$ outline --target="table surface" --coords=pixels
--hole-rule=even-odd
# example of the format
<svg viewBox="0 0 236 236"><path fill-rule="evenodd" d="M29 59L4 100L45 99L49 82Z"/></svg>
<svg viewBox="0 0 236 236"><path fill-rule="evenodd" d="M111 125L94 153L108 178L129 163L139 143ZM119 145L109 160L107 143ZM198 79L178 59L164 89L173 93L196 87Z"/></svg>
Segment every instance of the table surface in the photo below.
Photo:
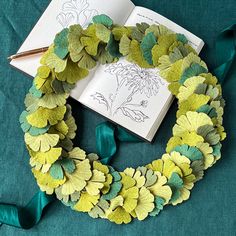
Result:
<svg viewBox="0 0 236 236"><path fill-rule="evenodd" d="M234 121L236 120L236 62L233 67L223 86L223 93L227 103L225 111L224 122L229 138L223 143L223 152L222 159L212 168L205 173L205 178L196 184L192 191L191 200L175 207L169 206L157 217L151 217L141 222L134 220L131 224L118 226L106 220L96 220L91 218L86 214L75 212L64 206L58 201L52 204L39 224L27 231L4 225L0 228L0 235L72 235L104 235L108 234L119 235L207 235L236 235L236 187L235 183L236 175L236 130ZM25 205L38 189L29 167L29 157L24 144L23 135L18 120L20 114L24 108L24 97L31 85L31 80L23 74L10 67L5 57L16 52L48 4L49 0L38 1L34 0L0 0L0 7L0 97L0 202L15 203L21 205ZM216 64L214 53L214 42L219 32L228 26L236 22L236 7L235 0L198 0L194 1L180 0L171 1L163 0L149 0L145 1L134 0L134 4L144 6L154 10L181 25L203 39L206 44L200 56L207 62L211 70ZM160 157L171 134L171 128L175 121L176 104L173 104L158 132L154 144L143 143L135 144L122 144L112 163L119 171L127 167L135 167L150 162L155 158ZM77 137L75 143L89 152L95 152L95 126L104 119L98 115L83 108L76 102L71 99L71 103L78 127Z"/></svg>

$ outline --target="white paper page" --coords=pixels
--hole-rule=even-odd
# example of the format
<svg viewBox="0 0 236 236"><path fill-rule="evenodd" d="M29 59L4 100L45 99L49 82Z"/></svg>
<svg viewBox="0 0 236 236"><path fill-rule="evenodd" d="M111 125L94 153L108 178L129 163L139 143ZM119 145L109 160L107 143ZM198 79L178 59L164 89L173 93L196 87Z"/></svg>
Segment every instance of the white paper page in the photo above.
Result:
<svg viewBox="0 0 236 236"><path fill-rule="evenodd" d="M52 0L50 4L37 23L23 44L20 48L18 52L26 51L29 50L48 46L53 43L54 38L56 34L62 30L62 29L74 24L80 24L85 28L91 21L93 16L99 14L106 14L112 18L115 22L120 24L124 24L127 19L134 8L134 4L129 0ZM12 60L10 64L15 67L34 77L40 64L39 62L42 55L35 55L27 57ZM76 92L72 92L77 99L89 81L92 76L92 72L90 77L80 81L78 84L77 88L75 88Z"/></svg>
<svg viewBox="0 0 236 236"><path fill-rule="evenodd" d="M125 59L120 59L118 63L98 67L96 71L96 75L88 85L79 100L83 104L96 111L104 116L126 128L144 138L151 141L162 120L172 103L173 97L168 89L168 83L159 76L157 69L144 69L126 61ZM192 44L196 50L201 48L203 44L203 41L181 27L156 13L148 9L140 7L136 7L125 24L131 26L137 23L145 22L149 24L162 24L167 26L174 31L185 34L187 38L193 42Z"/></svg>

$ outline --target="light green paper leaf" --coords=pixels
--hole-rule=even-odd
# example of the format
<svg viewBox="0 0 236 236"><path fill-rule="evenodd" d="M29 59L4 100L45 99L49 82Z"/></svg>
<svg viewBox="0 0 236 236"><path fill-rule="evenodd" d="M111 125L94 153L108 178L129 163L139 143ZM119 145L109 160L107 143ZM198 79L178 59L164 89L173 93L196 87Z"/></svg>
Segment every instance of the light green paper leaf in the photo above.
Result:
<svg viewBox="0 0 236 236"><path fill-rule="evenodd" d="M29 114L27 111L23 111L22 114L21 114L19 119L21 124L21 127L24 133L29 132L30 135L34 136L38 136L38 135L46 133L49 129L49 126L47 126L43 128L38 128L31 126L28 122L26 118Z"/></svg>
<svg viewBox="0 0 236 236"><path fill-rule="evenodd" d="M130 45L131 41L128 37L127 35L123 35L120 41L119 48L120 53L124 56L128 55L130 50Z"/></svg>
<svg viewBox="0 0 236 236"><path fill-rule="evenodd" d="M83 30L81 26L79 25L72 25L71 27L70 25L68 36L69 47L68 48L70 53L70 57L73 62L78 62L80 57L79 55L83 48L83 46L80 41L80 39L82 35Z"/></svg>
<svg viewBox="0 0 236 236"><path fill-rule="evenodd" d="M96 61L84 50L83 49L79 55L78 53L78 66L85 69L89 70L95 67L96 65Z"/></svg>
<svg viewBox="0 0 236 236"><path fill-rule="evenodd" d="M78 81L88 76L89 73L88 70L84 69L79 67L77 63L75 63L70 60L68 60L67 66L63 72L57 74L57 76L58 80L63 81L65 81L69 83L70 84L74 84Z"/></svg>
<svg viewBox="0 0 236 236"><path fill-rule="evenodd" d="M100 24L97 24L96 27L96 34L97 38L104 42L104 43L108 43L108 42L110 39L111 31L107 29L104 25Z"/></svg>
<svg viewBox="0 0 236 236"><path fill-rule="evenodd" d="M51 109L58 107L56 106L61 106L65 105L66 101L67 97L68 99L69 94L56 94L52 93L50 94L46 94L41 98L39 99L38 104L39 107L43 107Z"/></svg>

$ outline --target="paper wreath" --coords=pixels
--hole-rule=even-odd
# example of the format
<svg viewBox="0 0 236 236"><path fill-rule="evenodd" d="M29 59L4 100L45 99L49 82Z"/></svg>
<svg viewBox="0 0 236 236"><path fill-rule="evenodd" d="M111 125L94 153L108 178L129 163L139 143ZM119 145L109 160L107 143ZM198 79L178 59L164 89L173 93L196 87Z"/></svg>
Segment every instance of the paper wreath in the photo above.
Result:
<svg viewBox="0 0 236 236"><path fill-rule="evenodd" d="M26 109L20 116L21 127L25 133L25 142L29 151L32 171L41 190L49 194L56 194L57 198L74 210L87 213L93 218L105 218L118 224L131 222L132 218L143 220L148 216L157 216L166 204L176 205L188 199L195 182L201 179L205 170L213 165L221 156L221 142L226 136L222 123L224 103L221 88L216 77L209 73L206 65L198 56L194 49L188 45L188 41L184 35L175 33L161 25L149 25L145 23L138 24L134 27L128 27L113 24L112 19L105 15L98 15L93 18L93 22L85 30L79 25L73 25L56 35L54 42L43 56L32 86L25 100ZM169 89L178 99L177 121L173 128L173 135L167 143L166 152L162 157L145 166L135 168L128 168L120 173L110 166L102 164L96 154L86 154L84 150L73 146L72 140L75 136L76 126L70 107L66 102L70 92L78 80L85 78L98 62L102 64L115 62L124 55L127 60L144 68L158 68L161 76L169 82Z"/></svg>

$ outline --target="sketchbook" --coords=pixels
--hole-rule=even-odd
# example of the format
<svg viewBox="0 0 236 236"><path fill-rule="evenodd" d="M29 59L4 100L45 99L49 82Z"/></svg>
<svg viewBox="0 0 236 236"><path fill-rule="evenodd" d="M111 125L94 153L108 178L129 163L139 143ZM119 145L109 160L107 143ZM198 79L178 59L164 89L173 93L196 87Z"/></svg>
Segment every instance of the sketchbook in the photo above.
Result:
<svg viewBox="0 0 236 236"><path fill-rule="evenodd" d="M174 99L168 89L168 83L159 76L157 69L143 69L138 66L128 62L124 59L120 59L117 63L106 65L99 65L91 71L89 77L78 82L76 86L71 93L71 97L75 99L84 105L112 121L134 133L148 141L152 140L171 104ZM105 14L111 17L116 23L131 26L137 23L145 22L149 24L160 24L164 25L175 32L184 34L187 38L191 46L199 53L205 43L199 38L175 23L153 11L142 7L136 6L129 0L52 0L48 7L31 32L21 47L18 52L49 46L53 41L56 34L64 28L74 24L80 24L85 28L92 20L93 16L100 14ZM35 76L38 68L41 55L36 55L24 58L12 60L11 65L32 76Z"/></svg>

